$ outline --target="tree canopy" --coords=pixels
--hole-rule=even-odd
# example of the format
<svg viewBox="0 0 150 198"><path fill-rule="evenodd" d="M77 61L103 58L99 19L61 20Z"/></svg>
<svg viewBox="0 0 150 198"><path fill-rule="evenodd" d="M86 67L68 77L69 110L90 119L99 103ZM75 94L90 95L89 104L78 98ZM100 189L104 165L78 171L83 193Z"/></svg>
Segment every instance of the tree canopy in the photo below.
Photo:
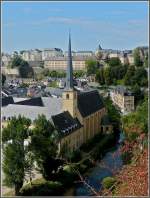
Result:
<svg viewBox="0 0 150 198"><path fill-rule="evenodd" d="M49 120L48 121L44 115L39 115L37 119L34 122L34 129L32 130L31 143L31 149L34 155L34 157L42 174L45 179L50 179L52 172L56 168L55 166L54 159L56 156L57 152L57 148L58 148L56 143L57 141L57 134L53 126Z"/></svg>
<svg viewBox="0 0 150 198"><path fill-rule="evenodd" d="M86 64L87 74L87 75L96 74L98 66L98 65L97 61L93 60L89 60L91 59L85 61L87 62L84 64Z"/></svg>
<svg viewBox="0 0 150 198"><path fill-rule="evenodd" d="M18 118L14 117L11 120L8 124L3 130L2 133L2 141L4 145L3 154L3 170L5 174L5 176L4 183L8 186L15 187L15 194L19 196L19 191L23 184L25 176L26 164L25 156L26 154L26 150L24 146L24 140L28 137L29 133L29 127L31 123L31 121L30 120L20 116Z"/></svg>
<svg viewBox="0 0 150 198"><path fill-rule="evenodd" d="M2 76L2 84L3 86L6 80L6 77L3 73Z"/></svg>
<svg viewBox="0 0 150 198"><path fill-rule="evenodd" d="M138 67L143 66L143 62L140 56L140 52L139 48L135 48L137 49L134 49L133 54L135 67L136 66Z"/></svg>
<svg viewBox="0 0 150 198"><path fill-rule="evenodd" d="M119 66L121 65L121 62L119 58L117 57L113 57L109 59L108 63L110 67Z"/></svg>
<svg viewBox="0 0 150 198"><path fill-rule="evenodd" d="M24 78L28 78L33 77L34 72L32 67L30 66L29 66L28 62L22 59L19 55L15 55L12 60L11 64L11 68L13 68L17 67L19 71L21 77Z"/></svg>

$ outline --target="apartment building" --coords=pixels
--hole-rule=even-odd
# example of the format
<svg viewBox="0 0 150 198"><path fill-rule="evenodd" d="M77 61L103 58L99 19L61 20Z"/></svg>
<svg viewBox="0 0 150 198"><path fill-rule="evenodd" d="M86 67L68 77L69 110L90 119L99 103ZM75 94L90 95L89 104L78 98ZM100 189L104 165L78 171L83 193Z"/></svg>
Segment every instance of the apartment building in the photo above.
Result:
<svg viewBox="0 0 150 198"><path fill-rule="evenodd" d="M122 86L118 86L112 91L111 91L110 95L113 102L113 103L119 107L122 113L126 113L134 111L134 94L126 89L126 88Z"/></svg>

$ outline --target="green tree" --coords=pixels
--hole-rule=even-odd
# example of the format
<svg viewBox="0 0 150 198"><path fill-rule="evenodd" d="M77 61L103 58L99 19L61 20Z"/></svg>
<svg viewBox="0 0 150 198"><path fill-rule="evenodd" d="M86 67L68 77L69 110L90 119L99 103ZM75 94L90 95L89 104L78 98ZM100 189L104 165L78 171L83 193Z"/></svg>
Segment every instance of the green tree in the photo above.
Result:
<svg viewBox="0 0 150 198"><path fill-rule="evenodd" d="M147 69L148 65L148 53L146 53L144 60L144 67L146 67Z"/></svg>
<svg viewBox="0 0 150 198"><path fill-rule="evenodd" d="M30 119L27 119L24 117L19 116L18 118L14 117L12 119L8 124L3 130L2 133L2 141L4 145L3 156L3 169L5 176L5 177L4 181L7 186L10 186L15 188L15 194L19 196L19 190L20 190L22 186L24 181L26 167L25 169L26 163L25 159L26 151L26 150L24 146L24 140L28 138L29 134L29 127L31 123ZM8 141L12 141L13 142L8 142Z"/></svg>
<svg viewBox="0 0 150 198"><path fill-rule="evenodd" d="M111 73L111 68L110 67L106 67L104 70L104 74L105 82L106 85L111 85L113 81Z"/></svg>
<svg viewBox="0 0 150 198"><path fill-rule="evenodd" d="M48 76L49 74L49 69L48 68L44 68L42 72L42 73L44 76Z"/></svg>
<svg viewBox="0 0 150 198"><path fill-rule="evenodd" d="M124 79L125 86L126 85L134 85L135 83L133 77L135 74L135 66L131 65L132 66L129 66L125 76Z"/></svg>
<svg viewBox="0 0 150 198"><path fill-rule="evenodd" d="M23 60L20 56L16 55L15 55L12 60L11 63L11 68L19 67L22 63Z"/></svg>
<svg viewBox="0 0 150 198"><path fill-rule="evenodd" d="M112 67L111 68L112 77L116 80L118 80L123 79L127 71L127 66L124 66L121 65Z"/></svg>
<svg viewBox="0 0 150 198"><path fill-rule="evenodd" d="M121 65L121 62L119 58L117 57L113 57L109 59L108 63L110 67L119 66Z"/></svg>
<svg viewBox="0 0 150 198"><path fill-rule="evenodd" d="M86 63L87 75L96 74L98 66L98 65L97 61L93 60L86 60L85 65Z"/></svg>
<svg viewBox="0 0 150 198"><path fill-rule="evenodd" d="M101 69L97 71L96 75L96 79L99 83L100 85L104 85L105 83L104 70L102 67Z"/></svg>
<svg viewBox="0 0 150 198"><path fill-rule="evenodd" d="M39 67L44 68L44 61L42 61L39 66Z"/></svg>
<svg viewBox="0 0 150 198"><path fill-rule="evenodd" d="M140 88L140 86L136 83L131 89L134 94L135 104L136 105L141 101L144 99L144 95Z"/></svg>
<svg viewBox="0 0 150 198"><path fill-rule="evenodd" d="M81 70L74 71L74 74L73 74L75 78L83 77L85 75L85 71Z"/></svg>
<svg viewBox="0 0 150 198"><path fill-rule="evenodd" d="M30 66L29 66L28 62L23 60L19 55L15 55L12 60L11 63L11 68L13 68L17 67L19 70L20 76L23 78L33 77L34 73L33 68Z"/></svg>
<svg viewBox="0 0 150 198"><path fill-rule="evenodd" d="M2 84L3 86L6 80L6 77L3 73L2 76Z"/></svg>
<svg viewBox="0 0 150 198"><path fill-rule="evenodd" d="M133 112L128 115L123 116L122 121L127 137L130 136L130 133L135 133L135 129L138 134L139 137L139 133L143 133L143 131L146 135L148 132L148 99L147 95L146 95L143 102L141 103L143 104L138 105L137 110L136 108L136 112Z"/></svg>
<svg viewBox="0 0 150 198"><path fill-rule="evenodd" d="M31 149L34 155L34 157L36 161L40 171L45 179L50 179L51 177L52 171L56 169L55 159L54 158L56 157L58 145L57 147L57 133L54 128L50 121L46 119L47 118L43 115L39 115L37 119L34 122L34 126L33 133L31 137Z"/></svg>
<svg viewBox="0 0 150 198"><path fill-rule="evenodd" d="M19 73L22 78L32 78L34 76L34 72L32 67L30 66L29 65L26 61L24 63L23 61L19 67Z"/></svg>
<svg viewBox="0 0 150 198"><path fill-rule="evenodd" d="M139 48L135 48L137 49L134 49L133 53L134 61L135 66L139 67L143 65L143 61L142 61L140 56L140 52Z"/></svg>
<svg viewBox="0 0 150 198"><path fill-rule="evenodd" d="M148 84L148 79L147 70L146 72L145 68L141 67L139 69L138 67L135 71L135 73L133 77L132 78L134 82L135 83L136 83L140 86L146 86L147 88Z"/></svg>
<svg viewBox="0 0 150 198"><path fill-rule="evenodd" d="M113 123L114 127L119 128L121 117L121 113L113 104L109 97L108 97L104 99L104 103L108 112L108 116L109 116L111 122Z"/></svg>

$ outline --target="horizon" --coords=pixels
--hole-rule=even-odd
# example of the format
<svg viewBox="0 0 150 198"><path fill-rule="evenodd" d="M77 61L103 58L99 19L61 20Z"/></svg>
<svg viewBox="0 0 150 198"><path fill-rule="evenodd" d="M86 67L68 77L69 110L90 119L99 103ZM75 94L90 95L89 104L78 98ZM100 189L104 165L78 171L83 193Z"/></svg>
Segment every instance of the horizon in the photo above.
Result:
<svg viewBox="0 0 150 198"><path fill-rule="evenodd" d="M11 54L14 51L18 51L35 49L54 48L61 48L64 52L67 51L68 32L69 28L71 29L72 41L72 51L95 51L100 43L102 49L123 50L132 50L139 46L148 46L148 2L143 2L2 2L2 52Z"/></svg>

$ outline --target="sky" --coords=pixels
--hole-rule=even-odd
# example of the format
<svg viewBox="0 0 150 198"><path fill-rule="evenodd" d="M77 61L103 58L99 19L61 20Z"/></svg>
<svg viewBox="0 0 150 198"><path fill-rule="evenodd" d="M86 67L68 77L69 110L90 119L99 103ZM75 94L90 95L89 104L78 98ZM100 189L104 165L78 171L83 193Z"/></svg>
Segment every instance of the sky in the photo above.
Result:
<svg viewBox="0 0 150 198"><path fill-rule="evenodd" d="M99 44L100 44L103 49L116 49L121 50L128 49L132 49L138 46L143 46L148 45L148 2L140 1L142 2L91 2L35 2L25 1L19 2L2 2L2 52L10 53L14 51L33 49L37 48L41 49L46 48L52 48L56 47L66 51L68 46L68 35L69 29L71 29L72 45L72 50L90 50L95 51Z"/></svg>

